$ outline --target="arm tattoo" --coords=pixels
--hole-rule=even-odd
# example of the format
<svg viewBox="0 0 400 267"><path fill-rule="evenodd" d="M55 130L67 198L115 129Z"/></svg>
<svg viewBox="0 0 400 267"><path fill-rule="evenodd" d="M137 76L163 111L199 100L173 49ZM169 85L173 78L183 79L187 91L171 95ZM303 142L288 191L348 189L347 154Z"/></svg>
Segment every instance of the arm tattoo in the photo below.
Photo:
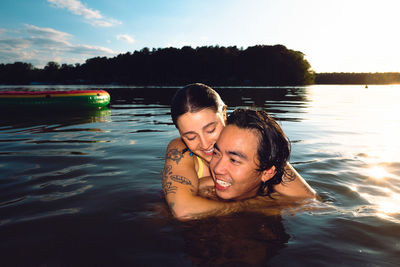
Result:
<svg viewBox="0 0 400 267"><path fill-rule="evenodd" d="M192 184L190 180L189 180L185 177L178 175L172 175L170 176L171 180L175 181L184 185L188 185L192 186Z"/></svg>
<svg viewBox="0 0 400 267"><path fill-rule="evenodd" d="M162 179L162 188L165 196L171 193L176 193L177 188L176 186L172 186L172 184L169 180L168 182L168 175L171 175L172 173L171 171L172 167L171 165L167 165L164 170L163 172Z"/></svg>
<svg viewBox="0 0 400 267"><path fill-rule="evenodd" d="M168 175L172 174L171 170L172 168L172 166L170 165L166 165L163 171L162 178L163 183L168 179Z"/></svg>
<svg viewBox="0 0 400 267"><path fill-rule="evenodd" d="M193 190L193 185L190 180L183 176L177 175L172 175L172 166L170 165L166 165L163 171L162 178L162 187L164 194L164 195L177 193L176 192L177 190L177 186L172 185L172 184L171 180L178 183L191 186L190 191L195 194L194 188Z"/></svg>
<svg viewBox="0 0 400 267"><path fill-rule="evenodd" d="M283 184L291 182L295 180L297 175L296 174L294 171L289 168L285 168L284 173L282 177L282 182Z"/></svg>
<svg viewBox="0 0 400 267"><path fill-rule="evenodd" d="M176 193L177 188L176 186L172 186L172 183L170 182L163 182L163 186L162 184L164 194L167 195L171 193L172 194Z"/></svg>
<svg viewBox="0 0 400 267"><path fill-rule="evenodd" d="M171 149L167 151L167 159L169 159L176 162L177 165L179 162L183 157L183 156L182 152L181 152L175 148L173 149Z"/></svg>

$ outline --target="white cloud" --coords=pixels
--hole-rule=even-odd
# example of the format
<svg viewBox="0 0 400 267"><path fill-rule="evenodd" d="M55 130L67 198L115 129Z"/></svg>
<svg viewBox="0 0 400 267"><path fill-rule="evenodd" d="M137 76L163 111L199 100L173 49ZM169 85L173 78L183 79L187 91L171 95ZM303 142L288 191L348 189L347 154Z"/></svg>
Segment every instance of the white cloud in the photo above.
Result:
<svg viewBox="0 0 400 267"><path fill-rule="evenodd" d="M90 57L101 56L112 56L117 54L107 47L93 46L83 44L74 44L69 40L73 37L70 33L63 32L50 28L43 28L32 25L24 25L25 27L17 31L11 32L4 29L0 35L0 62L5 63L12 63L16 61L21 61L33 64L38 67L42 67L50 61L55 61L61 63L66 63L70 64L83 62Z"/></svg>
<svg viewBox="0 0 400 267"><path fill-rule="evenodd" d="M98 46L82 45L75 45L69 47L68 51L72 53L79 54L93 55L95 56L100 54L103 55L109 55L114 54L113 50L112 50L108 48Z"/></svg>
<svg viewBox="0 0 400 267"><path fill-rule="evenodd" d="M102 16L99 11L88 8L83 5L80 1L76 0L46 0L51 3L56 7L61 8L65 8L72 12L72 13L77 15L81 15L88 19L93 19L93 18L97 19L101 19L103 17Z"/></svg>
<svg viewBox="0 0 400 267"><path fill-rule="evenodd" d="M27 36L33 38L37 38L39 37L43 39L46 39L54 41L62 42L66 43L68 39L72 37L72 35L67 33L55 30L51 28L41 28L33 25L25 24L26 30L25 28L25 32L29 35Z"/></svg>
<svg viewBox="0 0 400 267"><path fill-rule="evenodd" d="M91 25L103 27L110 27L115 25L122 24L120 21L110 18L106 18L97 10L91 9L87 7L81 2L77 0L46 0L50 3L57 8L64 8L74 14L79 16L83 16Z"/></svg>
<svg viewBox="0 0 400 267"><path fill-rule="evenodd" d="M117 40L121 40L132 44L133 43L135 42L134 38L127 34L121 34L116 36Z"/></svg>

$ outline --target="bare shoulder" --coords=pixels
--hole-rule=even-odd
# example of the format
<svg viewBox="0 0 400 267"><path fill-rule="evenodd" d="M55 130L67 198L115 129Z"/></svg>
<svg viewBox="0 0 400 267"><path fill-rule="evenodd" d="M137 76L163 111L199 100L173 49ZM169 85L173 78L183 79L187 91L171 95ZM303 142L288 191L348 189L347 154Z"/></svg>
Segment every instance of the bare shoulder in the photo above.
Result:
<svg viewBox="0 0 400 267"><path fill-rule="evenodd" d="M184 142L183 142L181 138L177 137L179 138L176 138L170 141L168 145L168 149L170 147L172 147L186 148L186 146Z"/></svg>
<svg viewBox="0 0 400 267"><path fill-rule="evenodd" d="M174 162L178 165L186 155L186 158L188 158L189 153L186 152L187 148L183 141L179 138L175 138L177 139L174 139L169 143L166 151L165 162L173 163ZM191 163L194 160L190 160Z"/></svg>

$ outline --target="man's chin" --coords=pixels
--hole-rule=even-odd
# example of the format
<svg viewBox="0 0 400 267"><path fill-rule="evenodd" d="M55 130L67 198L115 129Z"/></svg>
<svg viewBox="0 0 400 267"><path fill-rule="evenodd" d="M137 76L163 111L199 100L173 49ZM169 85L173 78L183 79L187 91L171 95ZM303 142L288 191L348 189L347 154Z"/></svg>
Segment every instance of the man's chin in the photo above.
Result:
<svg viewBox="0 0 400 267"><path fill-rule="evenodd" d="M234 200L234 196L231 195L224 191L216 190L216 195L222 200Z"/></svg>

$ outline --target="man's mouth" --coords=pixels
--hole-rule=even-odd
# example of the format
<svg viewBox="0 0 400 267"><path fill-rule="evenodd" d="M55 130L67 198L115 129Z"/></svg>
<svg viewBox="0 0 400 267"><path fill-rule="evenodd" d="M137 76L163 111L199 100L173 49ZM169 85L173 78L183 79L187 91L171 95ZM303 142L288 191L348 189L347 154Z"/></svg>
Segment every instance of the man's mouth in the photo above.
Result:
<svg viewBox="0 0 400 267"><path fill-rule="evenodd" d="M222 190L220 191L228 189L232 184L228 182L218 179L216 179L215 182L215 186L217 190Z"/></svg>

